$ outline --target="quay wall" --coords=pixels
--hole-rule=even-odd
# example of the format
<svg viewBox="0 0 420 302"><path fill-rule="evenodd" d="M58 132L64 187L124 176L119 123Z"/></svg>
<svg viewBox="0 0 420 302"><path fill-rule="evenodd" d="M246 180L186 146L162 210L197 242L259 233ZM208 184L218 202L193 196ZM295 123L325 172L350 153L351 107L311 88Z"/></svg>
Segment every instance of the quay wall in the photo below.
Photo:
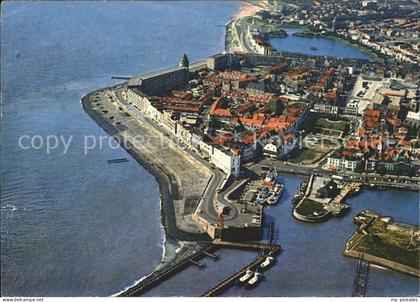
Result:
<svg viewBox="0 0 420 302"><path fill-rule="evenodd" d="M385 267L390 269L408 274L415 277L420 278L420 273L419 269L416 269L396 262L382 258L366 253L353 250L349 251L348 252L347 250L342 253L346 256L358 259L361 257L366 261L377 265Z"/></svg>
<svg viewBox="0 0 420 302"><path fill-rule="evenodd" d="M224 241L258 241L262 239L263 231L263 221L258 225L254 226L242 227L226 227L222 229L218 228L217 225L207 220L195 213L192 216L195 222L213 239L219 238Z"/></svg>
<svg viewBox="0 0 420 302"><path fill-rule="evenodd" d="M175 239L190 241L204 241L208 240L208 236L205 234L190 233L181 230L177 227L176 222L175 211L173 205L173 200L179 198L179 190L177 182L172 180L177 178L163 167L153 164L150 158L139 152L136 152L136 148L125 148L126 151L140 164L154 176L159 185L161 204L162 223L167 235ZM94 93L105 90L104 89L103 89L89 93L82 98L82 104L83 108L93 120L95 120L102 129L110 135L116 137L121 143L121 147L130 146L130 143L126 141L124 136L119 134L119 131L100 114L92 109L91 98Z"/></svg>

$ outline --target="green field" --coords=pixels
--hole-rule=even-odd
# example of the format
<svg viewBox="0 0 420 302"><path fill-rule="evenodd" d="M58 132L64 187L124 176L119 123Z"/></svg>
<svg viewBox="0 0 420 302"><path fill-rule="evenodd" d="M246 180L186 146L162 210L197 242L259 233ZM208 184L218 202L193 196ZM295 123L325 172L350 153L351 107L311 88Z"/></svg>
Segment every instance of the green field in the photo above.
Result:
<svg viewBox="0 0 420 302"><path fill-rule="evenodd" d="M321 211L323 208L323 204L320 203L306 198L296 207L296 212L301 215L308 216L313 216L314 211Z"/></svg>
<svg viewBox="0 0 420 302"><path fill-rule="evenodd" d="M336 144L333 141L326 139L323 140L323 145L316 145L311 148L309 148L303 147L302 149L297 156L289 160L291 163L309 165L317 162L322 158L328 153L335 149Z"/></svg>
<svg viewBox="0 0 420 302"><path fill-rule="evenodd" d="M355 249L355 250L367 253L372 255L399 263L419 270L419 255L417 249L411 250L408 249L395 244L376 235L370 234L364 237L358 244Z"/></svg>
<svg viewBox="0 0 420 302"><path fill-rule="evenodd" d="M321 128L330 129L328 130L346 131L346 130L348 126L348 122L342 121L331 121L324 118L319 118L317 121L315 126Z"/></svg>

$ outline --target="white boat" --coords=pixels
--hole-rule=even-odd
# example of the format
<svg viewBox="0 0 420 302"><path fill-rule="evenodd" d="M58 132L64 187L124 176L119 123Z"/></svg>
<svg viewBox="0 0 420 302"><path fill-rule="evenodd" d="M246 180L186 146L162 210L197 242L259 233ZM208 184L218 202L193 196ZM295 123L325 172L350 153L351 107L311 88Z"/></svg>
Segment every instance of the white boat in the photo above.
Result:
<svg viewBox="0 0 420 302"><path fill-rule="evenodd" d="M274 257L268 256L265 260L265 261L260 264L260 267L264 268L269 266L270 264L274 262L275 258L274 260Z"/></svg>
<svg viewBox="0 0 420 302"><path fill-rule="evenodd" d="M284 190L284 185L282 184L276 184L273 190L267 199L267 203L271 205L277 203L280 198L281 197Z"/></svg>
<svg viewBox="0 0 420 302"><path fill-rule="evenodd" d="M266 175L263 181L263 184L267 186L271 186L275 184L277 182L277 178L278 174L276 170L274 169L270 169Z"/></svg>
<svg viewBox="0 0 420 302"><path fill-rule="evenodd" d="M263 274L256 272L255 272L254 276L248 281L248 285L251 286L255 286L260 280L263 276Z"/></svg>
<svg viewBox="0 0 420 302"><path fill-rule="evenodd" d="M247 270L245 274L241 277L240 277L239 281L241 282L245 282L247 281L253 276L254 272L250 270Z"/></svg>
<svg viewBox="0 0 420 302"><path fill-rule="evenodd" d="M257 204L261 204L261 205L265 203L266 202L268 197L270 193L269 189L266 187L261 187L259 190L259 192L255 201Z"/></svg>

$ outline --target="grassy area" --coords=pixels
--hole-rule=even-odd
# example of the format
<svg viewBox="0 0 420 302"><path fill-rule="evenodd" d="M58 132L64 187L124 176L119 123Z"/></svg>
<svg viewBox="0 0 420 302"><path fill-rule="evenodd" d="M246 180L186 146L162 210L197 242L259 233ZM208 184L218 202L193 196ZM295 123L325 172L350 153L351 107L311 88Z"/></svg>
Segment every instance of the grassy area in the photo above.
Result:
<svg viewBox="0 0 420 302"><path fill-rule="evenodd" d="M303 148L296 157L289 160L292 163L299 164L303 164L307 165L315 163L318 161L325 155L329 152L333 150L333 148L331 147L323 147L315 146L317 147L309 148Z"/></svg>
<svg viewBox="0 0 420 302"><path fill-rule="evenodd" d="M270 23L269 24L268 19L264 19L254 18L251 17L249 22L252 23L252 20L254 20L254 23L260 31L276 36L281 37L287 37L287 34L285 30L284 30L278 25L274 23Z"/></svg>
<svg viewBox="0 0 420 302"><path fill-rule="evenodd" d="M311 148L309 148L303 147L302 149L297 156L289 160L292 163L309 165L317 162L321 159L328 153L332 151L336 147L336 143L330 140L326 139L323 140L323 145L316 145Z"/></svg>
<svg viewBox="0 0 420 302"><path fill-rule="evenodd" d="M355 250L368 253L375 256L393 261L419 270L419 257L417 249L413 250L408 250L408 249L392 243L378 236L374 235L366 235L356 247Z"/></svg>
<svg viewBox="0 0 420 302"><path fill-rule="evenodd" d="M322 128L316 127L315 129L317 133L324 134L322 135L334 136L339 137L340 136L342 132L338 130Z"/></svg>
<svg viewBox="0 0 420 302"><path fill-rule="evenodd" d="M331 121L324 118L319 118L316 123L316 127L322 128L335 130L340 131L346 131L347 127L348 127L348 123L344 121Z"/></svg>
<svg viewBox="0 0 420 302"><path fill-rule="evenodd" d="M307 198L302 201L302 203L296 208L296 212L301 215L308 216L315 216L312 214L316 211L320 212L323 208L323 204L320 203Z"/></svg>

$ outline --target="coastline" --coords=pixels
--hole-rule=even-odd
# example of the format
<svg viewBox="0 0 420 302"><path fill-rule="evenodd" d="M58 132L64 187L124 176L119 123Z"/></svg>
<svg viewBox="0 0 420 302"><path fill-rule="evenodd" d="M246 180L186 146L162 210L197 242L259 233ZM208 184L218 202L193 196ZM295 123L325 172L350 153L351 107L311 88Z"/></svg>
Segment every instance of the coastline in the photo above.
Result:
<svg viewBox="0 0 420 302"><path fill-rule="evenodd" d="M191 247L201 246L201 243L208 242L208 238L207 234L199 234L189 233L178 229L176 222L175 211L173 202L179 194L179 189L176 181L170 181L176 177L162 167L152 164L147 156L136 151L124 138L114 126L107 121L99 114L92 109L91 102L91 96L98 92L117 87L117 86L104 88L91 92L82 97L81 103L84 110L107 134L116 138L121 142L121 147L154 177L159 186L160 198L160 207L161 215L160 224L163 229L162 236L162 255L159 265L150 274L143 276L132 284L111 296L118 295L122 293L163 269L169 264L184 256ZM129 148L124 148L125 143Z"/></svg>
<svg viewBox="0 0 420 302"><path fill-rule="evenodd" d="M173 201L179 193L179 188L176 181L171 181L171 179L176 179L176 177L162 167L151 164L147 156L135 151L133 148L124 148L124 137L118 134L119 131L99 114L92 110L90 97L96 93L105 90L115 88L124 84L124 82L116 85L99 89L91 92L83 96L81 102L83 108L88 115L109 135L118 138L121 143L121 147L155 178L159 186L161 218L160 222L163 229L162 235L163 239L162 244L162 255L158 266L150 273L137 279L130 285L113 294L112 296L118 296L158 273L176 261L188 256L188 252L209 243L207 234L195 234L182 231L177 228ZM249 15L253 15L264 8L249 1L243 1L239 10L226 25L224 51L230 51L228 44L230 41L227 31L234 21Z"/></svg>
<svg viewBox="0 0 420 302"><path fill-rule="evenodd" d="M233 28L236 27L236 23L245 18L254 15L263 10L269 10L269 7L263 6L259 3L255 1L247 0L249 1L243 1L239 10L226 25L225 36L225 52L245 51L243 43L238 36L235 38L232 32ZM383 63L385 59L375 51L361 44L343 37L334 34L316 35L313 33L311 28L307 26L301 26L297 24L285 24L280 27L290 27L301 28L305 31L301 32L301 36L311 38L323 38L337 41L350 46L364 53L373 61ZM278 35L280 36L273 36L271 37L284 38L288 36Z"/></svg>

